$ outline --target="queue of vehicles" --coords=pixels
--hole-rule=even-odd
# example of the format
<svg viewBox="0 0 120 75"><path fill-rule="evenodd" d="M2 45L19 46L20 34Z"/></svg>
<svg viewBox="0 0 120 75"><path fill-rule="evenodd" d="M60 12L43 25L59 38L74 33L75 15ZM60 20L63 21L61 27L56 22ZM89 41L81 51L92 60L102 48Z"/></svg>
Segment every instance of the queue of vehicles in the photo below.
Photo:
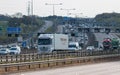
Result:
<svg viewBox="0 0 120 75"><path fill-rule="evenodd" d="M21 53L21 48L20 47L16 45L11 45L13 46L1 47L0 50L0 55L6 55L10 54L11 55L15 54L16 55Z"/></svg>
<svg viewBox="0 0 120 75"><path fill-rule="evenodd" d="M65 51L77 51L82 49L79 45L79 43L77 42L70 42L69 39L68 35L64 34L40 34L38 37L38 52L39 54L46 53L53 53Z"/></svg>
<svg viewBox="0 0 120 75"><path fill-rule="evenodd" d="M72 51L77 51L82 50L81 45L80 47L78 42L69 41L69 39L68 35L64 34L40 34L38 38L38 53L51 53L55 51L65 51L63 50ZM101 45L97 47L93 46L94 45L88 46L87 46L85 50L87 51L100 50L110 50L119 49L120 45L119 47L120 42L119 42L118 38L114 38L110 39L111 38L107 38L103 39L102 45Z"/></svg>
<svg viewBox="0 0 120 75"><path fill-rule="evenodd" d="M37 47L37 52L38 54L47 53L51 53L55 52L53 53L64 51L78 51L82 50L82 48L79 44L79 42L77 42L69 41L69 39L68 35L64 34L41 34L38 36ZM119 40L115 38L111 39L109 38L105 38L103 41L102 45L104 45L98 49L104 50L113 49L118 49L119 47ZM14 45L10 46L12 47L2 48L1 46L0 50L0 54L2 55L11 54L19 54L21 53L21 49L20 46ZM86 47L86 49L87 51L91 51L97 49L93 46L90 46Z"/></svg>
<svg viewBox="0 0 120 75"><path fill-rule="evenodd" d="M54 52L55 53L59 51L59 52L62 51L69 51L67 50L72 51L78 51L82 49L79 45L79 43L77 42L69 42L69 38L68 35L64 34L40 34L38 38L37 45L38 43L37 52L38 54L47 53L53 53ZM21 53L21 49L20 46L14 45L10 46L6 47L8 48L2 48L0 49L0 53L1 55L12 54L20 54Z"/></svg>

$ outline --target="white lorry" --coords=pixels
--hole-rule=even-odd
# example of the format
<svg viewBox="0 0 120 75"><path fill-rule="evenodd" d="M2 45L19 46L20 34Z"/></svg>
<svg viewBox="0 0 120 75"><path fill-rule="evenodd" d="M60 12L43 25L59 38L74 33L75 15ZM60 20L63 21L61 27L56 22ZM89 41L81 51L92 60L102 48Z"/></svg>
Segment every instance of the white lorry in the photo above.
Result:
<svg viewBox="0 0 120 75"><path fill-rule="evenodd" d="M67 50L68 48L68 35L62 34L40 34L38 37L38 52L39 54L46 53L50 53L60 51Z"/></svg>

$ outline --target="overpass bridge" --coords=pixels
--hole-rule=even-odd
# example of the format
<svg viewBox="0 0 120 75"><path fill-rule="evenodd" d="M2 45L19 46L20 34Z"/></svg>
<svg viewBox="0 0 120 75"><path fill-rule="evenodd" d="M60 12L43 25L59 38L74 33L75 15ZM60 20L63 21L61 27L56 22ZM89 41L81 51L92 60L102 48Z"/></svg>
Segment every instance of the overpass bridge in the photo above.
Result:
<svg viewBox="0 0 120 75"><path fill-rule="evenodd" d="M120 28L118 27L77 27L79 32L83 32L88 33L88 32L101 33L120 33Z"/></svg>

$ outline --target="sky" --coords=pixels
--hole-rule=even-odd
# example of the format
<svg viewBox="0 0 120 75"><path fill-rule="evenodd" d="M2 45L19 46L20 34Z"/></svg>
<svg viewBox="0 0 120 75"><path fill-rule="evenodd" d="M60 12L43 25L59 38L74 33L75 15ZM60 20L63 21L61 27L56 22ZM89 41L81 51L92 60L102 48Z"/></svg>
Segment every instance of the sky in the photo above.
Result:
<svg viewBox="0 0 120 75"><path fill-rule="evenodd" d="M70 16L75 16L76 13L78 17L94 17L98 14L105 13L111 13L113 12L120 13L120 0L33 0L33 6L34 10L33 14L35 15L42 16L46 16L53 15L53 9L52 5L45 5L45 3L52 4L57 4L62 3L62 5L55 5L55 15L62 16L67 16L67 11L64 9L71 9L75 8L75 10L71 10L68 12L73 14L69 15ZM27 13L28 1L32 1L30 0L0 0L0 14L6 14L10 15L14 14L18 12L20 12L25 15L27 15ZM60 10L61 8L65 10ZM83 14L80 14L81 13Z"/></svg>

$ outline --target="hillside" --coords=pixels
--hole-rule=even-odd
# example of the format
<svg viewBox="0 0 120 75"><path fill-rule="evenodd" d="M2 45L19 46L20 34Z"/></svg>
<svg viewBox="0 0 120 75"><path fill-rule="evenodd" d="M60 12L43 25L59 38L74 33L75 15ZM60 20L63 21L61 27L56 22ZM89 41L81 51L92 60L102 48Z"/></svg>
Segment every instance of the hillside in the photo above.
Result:
<svg viewBox="0 0 120 75"><path fill-rule="evenodd" d="M97 23L100 23L106 26L119 26L120 28L120 13L102 13L104 14L100 14L96 15L95 19Z"/></svg>

